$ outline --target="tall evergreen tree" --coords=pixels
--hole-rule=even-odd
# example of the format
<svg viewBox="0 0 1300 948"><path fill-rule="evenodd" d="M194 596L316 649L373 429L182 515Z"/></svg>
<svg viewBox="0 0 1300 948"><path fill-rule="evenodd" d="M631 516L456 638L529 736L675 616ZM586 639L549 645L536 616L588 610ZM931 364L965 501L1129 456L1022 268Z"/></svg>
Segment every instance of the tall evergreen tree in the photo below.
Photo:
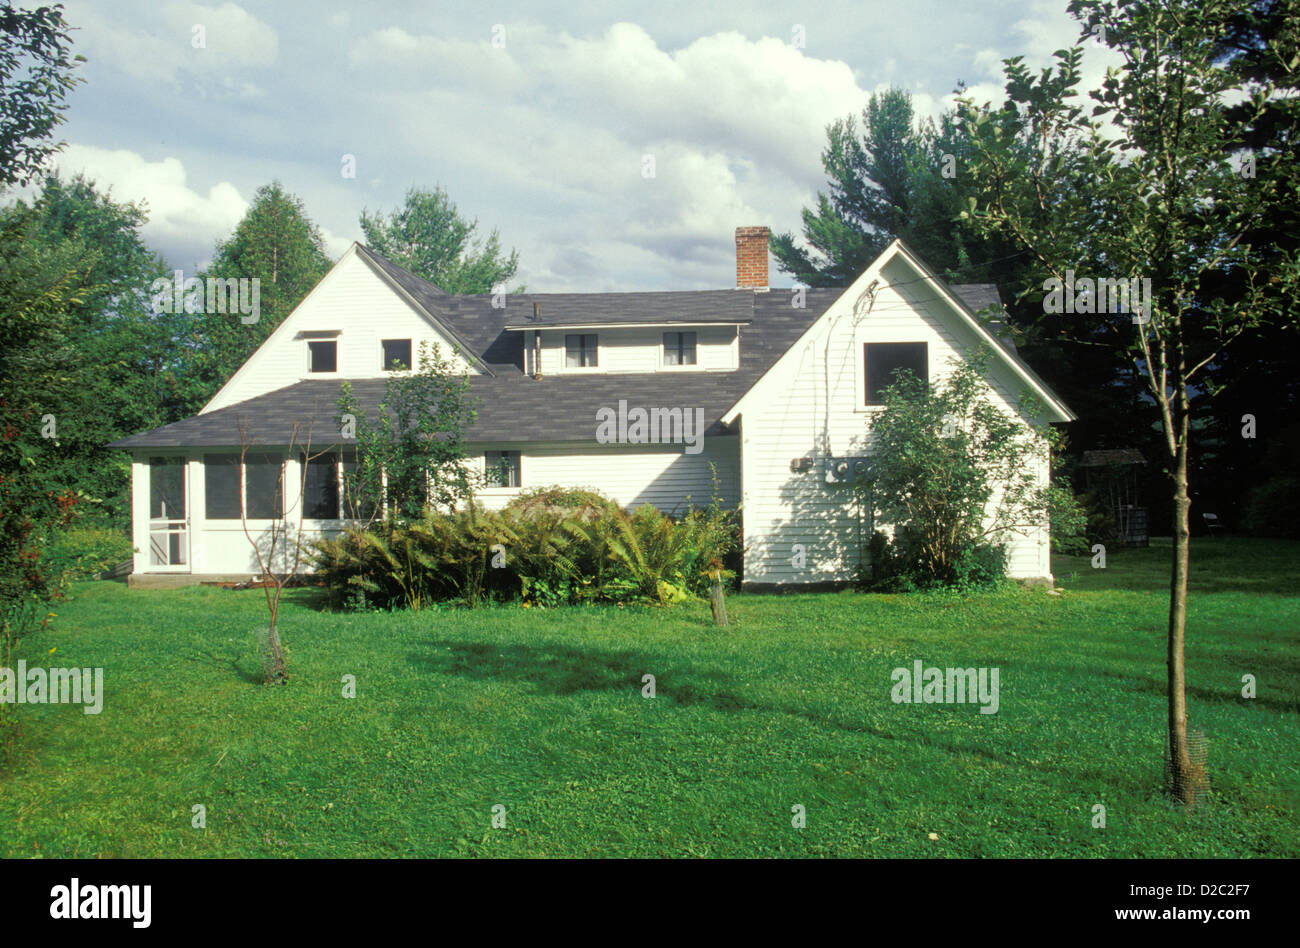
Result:
<svg viewBox="0 0 1300 948"><path fill-rule="evenodd" d="M1111 329L1099 325L1081 333L1071 317L1043 313L1040 274L1033 258L1011 234L979 228L962 215L981 194L969 168L974 157L970 137L956 111L945 112L938 120L916 121L908 92L893 88L871 97L858 122L851 116L830 124L822 158L830 193L819 193L817 207L803 209L803 244L791 233L774 236L770 245L781 269L810 286L845 286L855 279L894 238L901 238L949 283L996 283L1006 306L1006 322L1021 353L1079 415L1068 441L1077 450L1093 447L1138 447L1152 457L1159 449L1153 407L1142 399L1140 381L1131 367L1118 365L1103 344ZM1029 145L1008 129L1007 147L1027 160Z"/></svg>

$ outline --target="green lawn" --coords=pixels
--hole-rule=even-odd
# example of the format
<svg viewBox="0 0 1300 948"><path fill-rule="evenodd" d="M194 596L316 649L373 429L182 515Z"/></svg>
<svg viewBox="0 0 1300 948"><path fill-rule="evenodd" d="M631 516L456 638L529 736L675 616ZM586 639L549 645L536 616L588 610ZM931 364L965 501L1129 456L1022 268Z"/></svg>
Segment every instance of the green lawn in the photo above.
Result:
<svg viewBox="0 0 1300 948"><path fill-rule="evenodd" d="M1300 841L1300 543L1220 539L1196 541L1187 654L1192 723L1208 736L1213 795L1190 815L1168 805L1160 793L1168 545L1112 554L1106 571L1091 569L1087 558L1055 560L1062 593L1020 588L969 597L840 594L730 597L732 628L712 628L705 603L669 610L500 608L396 614L331 614L314 609L312 590L294 590L281 616L293 681L282 689L258 685L253 629L266 621L261 593L204 588L139 592L115 583L84 583L23 654L31 663L105 668L106 701L98 717L69 706L17 706L22 734L0 777L0 855L82 857L198 856L1299 856ZM890 672L917 659L929 665L999 667L1000 711L986 716L974 706L893 704ZM1258 698L1241 698L1242 674L1258 677ZM206 806L207 828L190 827L194 804ZM356 675L357 698L342 698L341 678ZM657 698L641 697L646 672L657 677ZM791 806L806 807L807 827L791 827ZM1090 825L1096 803L1106 806L1106 829ZM490 827L495 804L506 807L506 828Z"/></svg>

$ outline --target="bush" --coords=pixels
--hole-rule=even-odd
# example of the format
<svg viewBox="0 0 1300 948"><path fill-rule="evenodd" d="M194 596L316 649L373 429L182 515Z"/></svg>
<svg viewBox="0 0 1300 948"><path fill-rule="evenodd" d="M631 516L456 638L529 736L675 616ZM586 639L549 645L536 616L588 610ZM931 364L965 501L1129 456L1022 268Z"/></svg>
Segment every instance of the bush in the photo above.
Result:
<svg viewBox="0 0 1300 948"><path fill-rule="evenodd" d="M869 591L895 593L904 593L930 589L947 588L961 590L993 588L1006 583L1007 552L1005 546L988 543L974 544L960 549L946 570L936 572L922 550L920 536L904 528L898 528L892 540L880 531L874 532L867 546L867 564L858 570L858 584Z"/></svg>
<svg viewBox="0 0 1300 948"><path fill-rule="evenodd" d="M515 599L540 606L595 602L668 604L704 594L715 571L730 579L727 561L739 547L736 517L716 506L692 510L678 521L647 504L630 514L597 493L556 488L527 494L496 513L471 505L448 514L426 510L418 520L389 519L365 527L351 526L335 537L315 541L310 556L319 577L326 583L336 608L420 608L436 602L458 602L466 605Z"/></svg>
<svg viewBox="0 0 1300 948"><path fill-rule="evenodd" d="M1090 513L1081 499L1066 486L1053 486L1049 493L1050 542L1052 552L1067 555L1088 555L1091 545L1089 539Z"/></svg>
<svg viewBox="0 0 1300 948"><path fill-rule="evenodd" d="M1060 437L1046 425L1030 426L1023 418L1033 418L1037 410L1031 399L1020 406L1024 416L1008 413L993 402L984 374L989 352L981 350L968 361L955 360L949 376L932 385L904 371L884 391L884 408L870 418L866 441L867 455L855 485L864 506L872 511L874 522L893 525L895 534L885 549L872 537L876 548L867 550L872 566L865 581L899 588L913 583L916 587L988 585L1001 579L990 574L995 564L1005 563L1007 539L1028 525L1047 525L1054 495L1059 497L1060 489L1038 483L1039 471ZM1077 531L1080 522L1076 511L1071 528Z"/></svg>
<svg viewBox="0 0 1300 948"><path fill-rule="evenodd" d="M96 574L112 568L132 557L133 549L131 541L123 532L106 527L79 524L53 531L41 552L41 570L56 586L71 581L88 579Z"/></svg>
<svg viewBox="0 0 1300 948"><path fill-rule="evenodd" d="M1245 505L1244 526L1252 535L1267 537L1300 538L1300 479L1280 475L1249 491Z"/></svg>

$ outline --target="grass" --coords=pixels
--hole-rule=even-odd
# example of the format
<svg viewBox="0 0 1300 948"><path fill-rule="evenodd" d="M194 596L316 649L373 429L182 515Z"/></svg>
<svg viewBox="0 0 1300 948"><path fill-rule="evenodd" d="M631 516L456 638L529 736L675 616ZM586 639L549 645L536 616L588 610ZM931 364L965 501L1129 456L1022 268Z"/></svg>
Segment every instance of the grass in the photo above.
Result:
<svg viewBox="0 0 1300 948"><path fill-rule="evenodd" d="M253 630L266 621L261 594L206 588L138 592L116 583L80 583L51 626L24 646L29 663L105 668L106 704L98 717L69 706L13 706L22 732L0 776L0 854L10 857L275 856L637 856L1165 857L1300 856L1300 601L1294 566L1300 544L1220 538L1196 541L1187 654L1192 724L1207 734L1213 794L1201 808L1183 813L1160 795L1168 546L1112 553L1104 572L1084 558L1055 558L1062 593L1020 588L973 596L824 594L729 597L733 627L714 629L703 602L666 611L616 608L436 610L421 613L333 614L316 609L311 589L290 592L281 619L293 677L287 688L260 687ZM983 716L975 706L892 704L890 672L917 659L929 665L999 667L1000 711ZM1241 697L1243 674L1257 676L1258 697ZM657 697L642 698L644 674L656 675ZM191 827L194 805L206 807L206 829ZM1094 804L1105 805L1106 828L1092 828ZM806 807L806 828L790 825L794 805ZM356 698L342 697L344 675L356 676ZM505 806L506 827L490 826L496 804Z"/></svg>

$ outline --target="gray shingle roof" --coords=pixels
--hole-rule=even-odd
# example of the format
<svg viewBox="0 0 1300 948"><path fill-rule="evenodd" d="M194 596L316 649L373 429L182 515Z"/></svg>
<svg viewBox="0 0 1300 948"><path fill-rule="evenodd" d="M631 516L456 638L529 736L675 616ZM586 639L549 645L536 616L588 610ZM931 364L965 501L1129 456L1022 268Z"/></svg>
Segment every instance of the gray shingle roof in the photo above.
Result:
<svg viewBox="0 0 1300 948"><path fill-rule="evenodd" d="M511 329L546 328L550 326L588 326L613 324L640 325L666 323L744 323L752 319L752 290L711 290L700 291L640 292L593 294L517 294L507 298L508 319L507 327ZM539 304L539 319L533 320L533 304Z"/></svg>
<svg viewBox="0 0 1300 948"><path fill-rule="evenodd" d="M719 419L844 291L838 288L807 288L804 308L794 309L789 292L737 290L649 293L577 294L509 294L503 308L493 307L491 295L451 295L366 248L359 248L364 259L406 293L493 374L470 376L478 415L465 437L476 442L594 441L597 410L626 401L628 406L704 409L706 436L725 430ZM522 373L523 334L506 327L569 324L649 324L674 321L739 323L740 367L732 372L619 373L529 378ZM234 405L112 442L114 448L238 447L241 423L247 426L248 444L287 445L292 438L300 444L309 431L314 445L327 445L338 440L334 418L341 381L312 378ZM362 409L373 419L387 382L383 379L351 380ZM951 288L972 309L1001 304L995 285L983 284ZM532 323L533 302L540 302L542 323Z"/></svg>
<svg viewBox="0 0 1300 948"><path fill-rule="evenodd" d="M596 413L602 407L617 409L621 398L631 406L703 408L707 435L722 433L720 417L843 292L837 289L808 289L805 309L792 309L787 294L723 291L747 296L753 322L741 328L740 369L731 372L635 373L547 376L538 381L524 375L518 365L507 365L494 376L471 375L472 391L479 400L476 419L465 436L475 442L595 441ZM300 444L310 430L313 445L336 441L335 411L341 380L307 380L234 405L113 442L112 447L127 448L212 446L229 448L240 444L240 424L246 423L249 444L286 445L293 436ZM477 345L492 337L487 349L500 344L500 336L518 339L519 333L501 333L502 315L490 307L490 297L459 297L460 311L442 316ZM367 416L374 418L386 384L384 379L352 380L353 391Z"/></svg>

